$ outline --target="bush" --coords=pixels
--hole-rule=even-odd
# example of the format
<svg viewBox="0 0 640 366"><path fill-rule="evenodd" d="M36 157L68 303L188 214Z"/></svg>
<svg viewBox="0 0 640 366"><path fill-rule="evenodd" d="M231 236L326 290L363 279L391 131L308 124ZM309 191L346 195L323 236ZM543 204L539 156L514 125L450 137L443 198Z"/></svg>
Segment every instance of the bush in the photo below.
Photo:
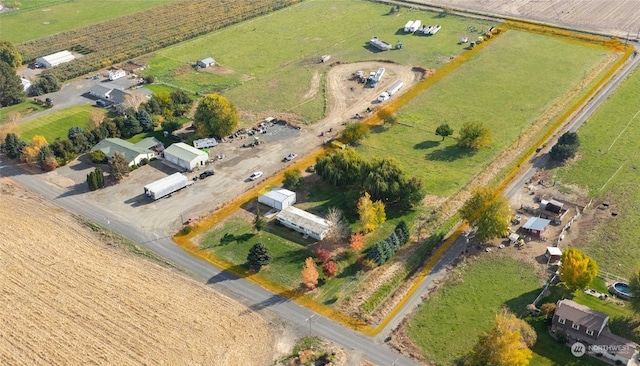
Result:
<svg viewBox="0 0 640 366"><path fill-rule="evenodd" d="M106 155L100 150L94 150L96 151L91 151L87 153L87 155L91 162L99 164L100 163L107 163L108 159Z"/></svg>
<svg viewBox="0 0 640 366"><path fill-rule="evenodd" d="M326 261L322 266L322 270L326 277L332 277L336 275L338 270L338 268L335 262L331 261Z"/></svg>
<svg viewBox="0 0 640 366"><path fill-rule="evenodd" d="M323 263L327 262L327 260L331 257L331 253L327 250L323 249L319 249L316 254L318 259Z"/></svg>

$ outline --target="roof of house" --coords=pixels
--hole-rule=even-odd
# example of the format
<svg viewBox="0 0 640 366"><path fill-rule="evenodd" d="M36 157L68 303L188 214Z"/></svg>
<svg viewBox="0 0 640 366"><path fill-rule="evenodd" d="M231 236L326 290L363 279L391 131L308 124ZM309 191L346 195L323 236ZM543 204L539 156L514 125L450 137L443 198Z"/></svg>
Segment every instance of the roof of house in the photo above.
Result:
<svg viewBox="0 0 640 366"><path fill-rule="evenodd" d="M129 93L119 89L112 89L108 94L108 96L109 100L115 104L121 104L125 101L125 97L130 94Z"/></svg>
<svg viewBox="0 0 640 366"><path fill-rule="evenodd" d="M267 193L262 196L267 197L272 199L278 202L283 202L287 200L289 198L293 196L294 198L296 195L296 193L286 189L282 188L274 188L274 189Z"/></svg>
<svg viewBox="0 0 640 366"><path fill-rule="evenodd" d="M147 149L160 145L164 146L163 145L163 143L154 137L147 137L134 144L135 147Z"/></svg>
<svg viewBox="0 0 640 366"><path fill-rule="evenodd" d="M543 219L539 217L531 217L523 226L523 228L529 230L543 231L550 222L551 221L547 219Z"/></svg>
<svg viewBox="0 0 640 366"><path fill-rule="evenodd" d="M215 61L212 57L208 57L208 58L203 59L198 62L208 65L214 63L215 63Z"/></svg>
<svg viewBox="0 0 640 366"><path fill-rule="evenodd" d="M117 138L105 138L93 147L92 147L91 151L101 150L108 158L112 158L117 150L118 151L123 154L127 162L131 163L135 158L141 154L146 154L152 152L146 148L136 145L124 140Z"/></svg>
<svg viewBox="0 0 640 366"><path fill-rule="evenodd" d="M559 318L570 320L572 323L587 327L590 330L598 331L607 323L608 317L606 314L596 311L588 307L567 299L558 301L555 313Z"/></svg>
<svg viewBox="0 0 640 366"><path fill-rule="evenodd" d="M557 247L547 247L546 249L549 254L553 256L558 256L562 255L562 251Z"/></svg>
<svg viewBox="0 0 640 366"><path fill-rule="evenodd" d="M193 147L184 143L178 142L180 143L174 143L164 150L164 153L174 156L182 160L187 161L191 161L200 156L204 155L208 157L207 153Z"/></svg>
<svg viewBox="0 0 640 366"><path fill-rule="evenodd" d="M308 212L292 206L289 206L278 213L277 218L283 220L293 223L301 227L317 233L322 233L330 228L330 224L327 220Z"/></svg>
<svg viewBox="0 0 640 366"><path fill-rule="evenodd" d="M27 91L27 90L32 84L33 83L29 80L21 77L21 82L23 86L23 91Z"/></svg>
<svg viewBox="0 0 640 366"><path fill-rule="evenodd" d="M615 352L615 354L623 357L627 359L631 359L638 348L638 344L624 338L616 335L612 333L607 326L602 332L598 338L597 344L604 347L602 354L608 351Z"/></svg>
<svg viewBox="0 0 640 366"><path fill-rule="evenodd" d="M111 89L101 85L95 85L88 91L92 94L96 94L106 96L111 90Z"/></svg>
<svg viewBox="0 0 640 366"><path fill-rule="evenodd" d="M65 50L66 51L61 51L56 53L44 56L41 58L43 59L52 65L70 61L76 58L69 51Z"/></svg>

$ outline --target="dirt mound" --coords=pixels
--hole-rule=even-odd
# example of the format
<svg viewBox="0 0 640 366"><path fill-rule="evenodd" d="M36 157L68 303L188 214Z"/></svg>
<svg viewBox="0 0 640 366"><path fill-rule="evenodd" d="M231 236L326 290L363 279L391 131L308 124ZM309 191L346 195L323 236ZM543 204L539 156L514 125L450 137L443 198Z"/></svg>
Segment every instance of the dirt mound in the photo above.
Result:
<svg viewBox="0 0 640 366"><path fill-rule="evenodd" d="M202 285L168 269L133 256L120 249L100 242L96 234L81 225L63 210L48 205L40 198L12 185L7 180L0 180L0 254L0 317L3 321L0 330L0 365L34 364L60 365L64 364L155 365L172 364L261 365L272 364L274 337L267 322L259 315Z"/></svg>

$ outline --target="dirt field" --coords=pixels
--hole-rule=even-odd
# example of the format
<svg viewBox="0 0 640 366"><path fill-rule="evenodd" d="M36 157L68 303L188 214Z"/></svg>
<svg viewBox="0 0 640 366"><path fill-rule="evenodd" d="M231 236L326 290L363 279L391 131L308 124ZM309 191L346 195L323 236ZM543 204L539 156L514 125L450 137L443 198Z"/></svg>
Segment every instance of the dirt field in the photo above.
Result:
<svg viewBox="0 0 640 366"><path fill-rule="evenodd" d="M135 257L118 248L100 242L95 233L80 224L64 211L49 204L44 200L2 179L0 183L0 303L0 365L65 365L69 364L134 365L205 365L266 365L272 363L275 341L268 322L257 314L204 286L158 265Z"/></svg>
<svg viewBox="0 0 640 366"><path fill-rule="evenodd" d="M636 39L640 33L640 3L636 0L621 0L613 1L591 0L510 0L506 1L486 0L414 0L414 2L449 7L456 9L464 9L494 15L500 17L510 17L531 20L550 24L558 26L625 37L629 34L631 39Z"/></svg>

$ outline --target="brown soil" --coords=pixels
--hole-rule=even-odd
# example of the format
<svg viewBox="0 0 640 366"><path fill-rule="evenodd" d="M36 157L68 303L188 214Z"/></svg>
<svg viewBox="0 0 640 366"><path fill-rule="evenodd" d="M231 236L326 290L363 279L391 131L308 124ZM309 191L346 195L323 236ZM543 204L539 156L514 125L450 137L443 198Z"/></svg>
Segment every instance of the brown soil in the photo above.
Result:
<svg viewBox="0 0 640 366"><path fill-rule="evenodd" d="M3 179L0 183L2 202L0 206L0 269L0 316L3 320L0 329L0 365L38 364L56 365L77 364L131 365L144 364L210 364L215 360L215 365L271 365L275 341L268 322L256 313L205 286L163 267L130 255L119 248L101 243L99 237L64 211Z"/></svg>

